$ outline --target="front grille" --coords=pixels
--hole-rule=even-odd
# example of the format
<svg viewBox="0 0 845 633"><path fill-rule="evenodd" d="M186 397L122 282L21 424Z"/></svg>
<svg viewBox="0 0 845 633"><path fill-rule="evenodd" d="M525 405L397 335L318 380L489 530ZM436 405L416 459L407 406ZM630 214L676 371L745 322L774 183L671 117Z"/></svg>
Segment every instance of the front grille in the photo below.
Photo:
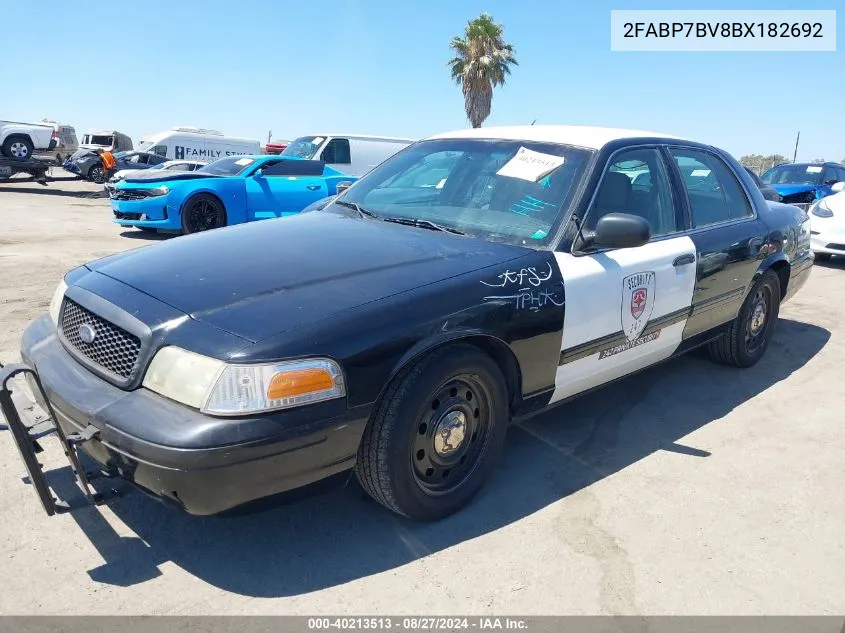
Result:
<svg viewBox="0 0 845 633"><path fill-rule="evenodd" d="M123 190L115 188L109 192L110 197L115 200L139 200L149 197L145 190Z"/></svg>
<svg viewBox="0 0 845 633"><path fill-rule="evenodd" d="M135 221L140 220L142 213L131 213L116 211L115 209L114 213L115 219L126 220L130 220Z"/></svg>
<svg viewBox="0 0 845 633"><path fill-rule="evenodd" d="M94 314L67 297L64 303L61 321L62 332L69 343L82 355L107 370L123 378L129 377L140 353L141 345L140 339ZM96 335L91 343L87 343L81 339L80 328L85 323L93 328Z"/></svg>

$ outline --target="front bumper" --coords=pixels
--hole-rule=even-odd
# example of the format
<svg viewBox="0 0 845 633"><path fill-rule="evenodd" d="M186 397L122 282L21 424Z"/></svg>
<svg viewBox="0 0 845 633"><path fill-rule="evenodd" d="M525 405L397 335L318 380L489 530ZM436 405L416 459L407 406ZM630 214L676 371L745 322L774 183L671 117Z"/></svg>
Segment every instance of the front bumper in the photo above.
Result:
<svg viewBox="0 0 845 633"><path fill-rule="evenodd" d="M841 230L834 230L821 226L817 226L824 223L813 220L815 226L811 231L811 248L813 252L818 253L838 255L845 255L845 231Z"/></svg>
<svg viewBox="0 0 845 633"><path fill-rule="evenodd" d="M99 430L97 437L83 444L81 450L109 471L125 479L152 495L195 515L218 514L258 500L305 486L352 468L370 409L349 410L344 399L248 418L214 418L141 388L126 392L100 379L72 358L59 341L53 323L46 314L30 324L24 333L21 348L22 361L37 372L58 423L67 434L78 432L90 424Z"/></svg>
<svg viewBox="0 0 845 633"><path fill-rule="evenodd" d="M125 226L134 226L170 230L177 230L181 228L181 222L178 210L168 205L168 196L157 196L133 200L121 200L111 197L110 200L114 215L113 222ZM110 190L110 196L115 194ZM114 193L119 190L113 189Z"/></svg>

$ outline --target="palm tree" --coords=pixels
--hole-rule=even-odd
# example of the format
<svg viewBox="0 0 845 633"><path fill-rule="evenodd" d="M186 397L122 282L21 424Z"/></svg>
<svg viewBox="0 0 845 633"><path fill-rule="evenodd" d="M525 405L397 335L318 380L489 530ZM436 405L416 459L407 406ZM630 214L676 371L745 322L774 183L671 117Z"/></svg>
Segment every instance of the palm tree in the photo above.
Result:
<svg viewBox="0 0 845 633"><path fill-rule="evenodd" d="M491 110L493 87L504 85L506 76L511 74L511 66L517 66L513 46L505 42L502 37L502 26L494 22L491 15L483 13L476 19L469 21L465 29L464 37L452 37L450 47L456 54L448 63L452 77L458 85L462 86L465 102L466 115L473 128L478 128L489 115Z"/></svg>

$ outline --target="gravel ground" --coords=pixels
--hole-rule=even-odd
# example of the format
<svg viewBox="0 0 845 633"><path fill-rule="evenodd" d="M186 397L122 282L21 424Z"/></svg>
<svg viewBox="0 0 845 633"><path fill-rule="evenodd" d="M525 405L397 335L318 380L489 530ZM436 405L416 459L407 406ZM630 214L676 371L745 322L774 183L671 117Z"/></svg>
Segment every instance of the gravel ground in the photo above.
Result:
<svg viewBox="0 0 845 633"><path fill-rule="evenodd" d="M764 361L751 370L731 370L692 355L637 375L510 430L505 460L481 495L464 512L434 525L416 525L397 518L365 499L357 485L251 516L227 519L200 519L178 514L135 492L104 506L47 519L30 488L19 481L24 469L8 435L0 433L0 572L5 580L0 595L0 614L630 614L845 614L845 437L842 431L842 359L845 346L845 264L817 265L803 292L782 308L777 333ZM93 184L65 179L45 187L25 182L0 183L0 360L17 361L19 336L28 321L47 309L54 288L66 270L97 257L154 243L148 236L113 225L109 205ZM69 486L70 474L50 439L44 458L61 488Z"/></svg>

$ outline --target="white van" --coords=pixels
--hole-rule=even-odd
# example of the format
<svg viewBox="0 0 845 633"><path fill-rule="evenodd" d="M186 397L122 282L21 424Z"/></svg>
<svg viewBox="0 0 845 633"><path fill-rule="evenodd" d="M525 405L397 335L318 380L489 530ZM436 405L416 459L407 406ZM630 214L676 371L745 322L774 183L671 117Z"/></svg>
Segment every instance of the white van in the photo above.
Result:
<svg viewBox="0 0 845 633"><path fill-rule="evenodd" d="M356 177L362 176L392 155L416 141L412 139L358 135L332 134L323 134L299 137L288 145L281 155L309 159L321 160L331 167L345 174Z"/></svg>
<svg viewBox="0 0 845 633"><path fill-rule="evenodd" d="M210 162L222 157L247 154L252 155L261 153L260 141L256 140L224 136L220 131L191 127L175 127L169 130L148 136L142 139L138 146L140 150L155 153L173 160L197 160Z"/></svg>

